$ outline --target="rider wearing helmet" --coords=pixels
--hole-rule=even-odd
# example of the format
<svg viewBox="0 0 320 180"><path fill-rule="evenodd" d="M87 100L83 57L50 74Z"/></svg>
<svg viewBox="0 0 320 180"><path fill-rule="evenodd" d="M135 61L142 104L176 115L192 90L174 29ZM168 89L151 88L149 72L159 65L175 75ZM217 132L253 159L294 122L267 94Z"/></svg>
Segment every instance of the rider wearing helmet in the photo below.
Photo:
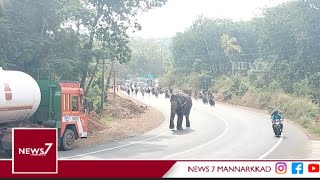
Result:
<svg viewBox="0 0 320 180"><path fill-rule="evenodd" d="M272 127L274 130L274 121L277 119L281 120L282 118L281 114L279 110L274 110L271 115L272 123ZM283 125L281 122L280 125L281 133L283 130Z"/></svg>

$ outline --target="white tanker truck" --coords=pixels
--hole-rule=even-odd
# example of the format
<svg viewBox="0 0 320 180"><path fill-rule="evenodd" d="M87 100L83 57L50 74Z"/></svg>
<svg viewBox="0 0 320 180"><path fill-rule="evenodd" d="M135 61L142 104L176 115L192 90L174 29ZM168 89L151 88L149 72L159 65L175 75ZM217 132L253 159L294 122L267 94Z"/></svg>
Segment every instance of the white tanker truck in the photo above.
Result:
<svg viewBox="0 0 320 180"><path fill-rule="evenodd" d="M12 152L12 128L17 127L39 127L58 128L58 145L63 150L69 150L73 148L76 139L87 137L87 116L83 104L83 96L84 92L79 83L61 83L49 80L36 80L26 73L18 71L5 71L0 66L0 150L5 150L10 156Z"/></svg>

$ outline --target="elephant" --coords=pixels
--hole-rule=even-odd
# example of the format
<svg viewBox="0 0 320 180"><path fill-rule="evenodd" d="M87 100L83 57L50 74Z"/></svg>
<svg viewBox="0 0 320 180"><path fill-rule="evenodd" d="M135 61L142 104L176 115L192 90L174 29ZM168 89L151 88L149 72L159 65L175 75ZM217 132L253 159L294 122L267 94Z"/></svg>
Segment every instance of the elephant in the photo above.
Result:
<svg viewBox="0 0 320 180"><path fill-rule="evenodd" d="M192 106L192 100L190 96L185 93L181 92L177 92L177 93L172 94L170 99L171 105L171 109L170 124L169 128L172 129L174 129L174 120L176 113L178 117L177 124L177 130L183 130L182 125L183 120L183 116L187 117L186 118L186 127L188 128L190 127L190 123L189 116Z"/></svg>

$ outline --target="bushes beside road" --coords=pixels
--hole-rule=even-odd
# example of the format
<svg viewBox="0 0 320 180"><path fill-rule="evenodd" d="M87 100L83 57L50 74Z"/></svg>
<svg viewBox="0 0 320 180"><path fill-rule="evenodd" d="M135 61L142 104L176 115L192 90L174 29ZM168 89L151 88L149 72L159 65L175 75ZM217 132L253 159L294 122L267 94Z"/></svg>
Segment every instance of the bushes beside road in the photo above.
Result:
<svg viewBox="0 0 320 180"><path fill-rule="evenodd" d="M320 115L320 107L312 102L311 98L307 96L300 96L292 94L286 93L277 87L277 83L272 83L268 86L261 87L257 87L248 77L236 76L229 77L225 76L221 76L215 83L213 90L217 93L221 100L232 104L267 110L271 113L274 108L279 108L282 112L285 118L293 121L299 124L303 127L310 130L314 133L320 134L320 127L319 123L317 119Z"/></svg>

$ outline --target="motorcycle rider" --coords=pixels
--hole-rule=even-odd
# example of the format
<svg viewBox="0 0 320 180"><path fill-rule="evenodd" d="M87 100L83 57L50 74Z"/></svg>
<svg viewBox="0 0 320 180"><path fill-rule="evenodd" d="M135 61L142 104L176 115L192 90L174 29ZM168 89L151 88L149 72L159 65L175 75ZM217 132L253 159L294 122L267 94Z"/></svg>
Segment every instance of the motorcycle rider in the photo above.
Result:
<svg viewBox="0 0 320 180"><path fill-rule="evenodd" d="M214 97L210 91L209 90L208 97L210 106L215 106L215 102Z"/></svg>
<svg viewBox="0 0 320 180"><path fill-rule="evenodd" d="M271 115L272 122L272 126L273 130L274 128L275 123L274 123L276 119L277 119L281 120L282 118L281 114L279 110L274 110ZM280 127L282 133L283 131L283 125L280 120Z"/></svg>

